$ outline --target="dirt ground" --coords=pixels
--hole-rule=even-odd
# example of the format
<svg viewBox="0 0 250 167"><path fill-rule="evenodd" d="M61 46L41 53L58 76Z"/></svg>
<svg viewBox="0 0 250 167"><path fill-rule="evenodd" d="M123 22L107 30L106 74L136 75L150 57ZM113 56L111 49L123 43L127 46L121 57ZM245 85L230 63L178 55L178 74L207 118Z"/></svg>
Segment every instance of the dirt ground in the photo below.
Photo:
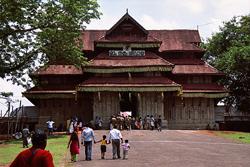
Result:
<svg viewBox="0 0 250 167"><path fill-rule="evenodd" d="M78 161L74 163L70 163L70 154L67 153L64 166L104 167L183 167L181 166L190 167L242 167L250 167L250 144L245 144L237 143L214 135L208 131L175 130L163 130L162 132L141 130L141 131L132 130L134 131L122 131L123 138L128 139L131 146L129 154L128 160L112 160L112 148L111 144L107 146L106 160L102 160L100 156L100 143L93 145L92 161L85 161L84 149L82 146ZM97 140L101 139L103 134L108 134L108 131L100 130L95 132Z"/></svg>

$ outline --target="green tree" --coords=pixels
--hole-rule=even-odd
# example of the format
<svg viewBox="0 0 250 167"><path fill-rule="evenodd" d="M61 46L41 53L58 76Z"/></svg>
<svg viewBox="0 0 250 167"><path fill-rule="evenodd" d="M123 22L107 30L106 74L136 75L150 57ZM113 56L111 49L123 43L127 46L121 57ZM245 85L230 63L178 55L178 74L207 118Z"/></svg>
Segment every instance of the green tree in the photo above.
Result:
<svg viewBox="0 0 250 167"><path fill-rule="evenodd" d="M245 112L250 112L250 57L250 14L245 16L234 17L229 21L224 23L223 27L220 27L220 32L213 34L212 36L205 45L207 52L205 55L205 59L211 64L226 74L225 78L221 79L221 81L228 88L230 92L230 96L226 98L225 102L229 105L235 104L238 108L238 110Z"/></svg>
<svg viewBox="0 0 250 167"><path fill-rule="evenodd" d="M55 63L66 62L70 64L74 64L79 66L86 61L81 51L81 40L78 40L82 30L92 19L99 18L100 14L98 10L99 6L96 0L0 0L0 77L4 78L9 75L14 83L25 85L27 85L24 75L33 71L38 64Z"/></svg>

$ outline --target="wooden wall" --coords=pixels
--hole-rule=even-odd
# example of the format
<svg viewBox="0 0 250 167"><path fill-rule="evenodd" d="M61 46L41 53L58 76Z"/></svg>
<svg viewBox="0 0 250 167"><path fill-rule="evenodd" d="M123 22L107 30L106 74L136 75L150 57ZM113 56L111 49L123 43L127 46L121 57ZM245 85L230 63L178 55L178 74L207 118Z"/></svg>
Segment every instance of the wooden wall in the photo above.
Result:
<svg viewBox="0 0 250 167"><path fill-rule="evenodd" d="M105 125L104 126L108 127L108 125L110 118L113 114L116 115L120 113L119 95L119 93L113 92L102 92L98 93L94 93L93 113L93 115L94 120L96 116L101 117Z"/></svg>
<svg viewBox="0 0 250 167"><path fill-rule="evenodd" d="M138 110L136 115L143 118L147 115L152 115L158 118L158 115L162 115L163 122L167 119L167 128L172 129L206 129L208 124L213 125L215 121L214 106L214 99L204 98L182 98L169 93L170 94L165 93L164 95L159 92L145 92L141 93L137 93L137 104ZM77 102L74 98L64 99L46 99L40 100L39 108L40 112L39 121L37 128L46 128L46 124L47 120L51 117L57 127L61 124L66 128L66 121L73 116L77 116L77 117L82 119L85 123L89 121L94 120L96 116L100 116L104 122L104 126L108 127L109 120L111 115L120 113L120 101L118 92L103 92L99 93L88 93L82 94L78 97Z"/></svg>
<svg viewBox="0 0 250 167"><path fill-rule="evenodd" d="M164 108L163 97L162 93L156 92L145 92L143 93L139 93L138 96L138 116L143 118L148 115L153 115L154 117L158 117L158 115L163 115Z"/></svg>
<svg viewBox="0 0 250 167"><path fill-rule="evenodd" d="M209 98L191 98L171 97L167 97L165 98L164 109L164 114L165 118L168 122L168 128L171 129L206 129L206 128L208 124L212 125L215 123L214 106L214 100Z"/></svg>
<svg viewBox="0 0 250 167"><path fill-rule="evenodd" d="M41 99L39 103L39 109L40 113L38 123L39 124L35 127L44 129L48 128L46 123L51 117L54 122L55 122L55 126L59 127L60 124L62 124L64 129L66 129L67 121L73 117L78 117L78 119L82 119L83 122L86 123L92 120L93 120L93 95L90 93L85 93L87 94L83 94L79 95L77 99L73 98L62 98L54 99L56 98L48 99Z"/></svg>

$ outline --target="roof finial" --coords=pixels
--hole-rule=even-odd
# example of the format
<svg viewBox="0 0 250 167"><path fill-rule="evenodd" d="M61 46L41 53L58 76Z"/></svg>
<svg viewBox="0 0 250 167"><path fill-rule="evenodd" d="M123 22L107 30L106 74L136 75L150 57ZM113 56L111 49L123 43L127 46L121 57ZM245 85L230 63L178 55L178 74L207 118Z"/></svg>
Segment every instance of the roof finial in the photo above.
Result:
<svg viewBox="0 0 250 167"><path fill-rule="evenodd" d="M127 7L126 12L128 15L128 9Z"/></svg>

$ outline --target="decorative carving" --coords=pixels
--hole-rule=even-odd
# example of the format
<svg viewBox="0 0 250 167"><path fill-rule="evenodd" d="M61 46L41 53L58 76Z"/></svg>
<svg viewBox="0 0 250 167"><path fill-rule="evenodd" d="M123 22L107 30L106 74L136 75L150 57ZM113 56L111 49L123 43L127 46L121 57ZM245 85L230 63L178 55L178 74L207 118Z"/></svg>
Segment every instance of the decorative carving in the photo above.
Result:
<svg viewBox="0 0 250 167"><path fill-rule="evenodd" d="M109 56L145 56L145 50L109 50Z"/></svg>

